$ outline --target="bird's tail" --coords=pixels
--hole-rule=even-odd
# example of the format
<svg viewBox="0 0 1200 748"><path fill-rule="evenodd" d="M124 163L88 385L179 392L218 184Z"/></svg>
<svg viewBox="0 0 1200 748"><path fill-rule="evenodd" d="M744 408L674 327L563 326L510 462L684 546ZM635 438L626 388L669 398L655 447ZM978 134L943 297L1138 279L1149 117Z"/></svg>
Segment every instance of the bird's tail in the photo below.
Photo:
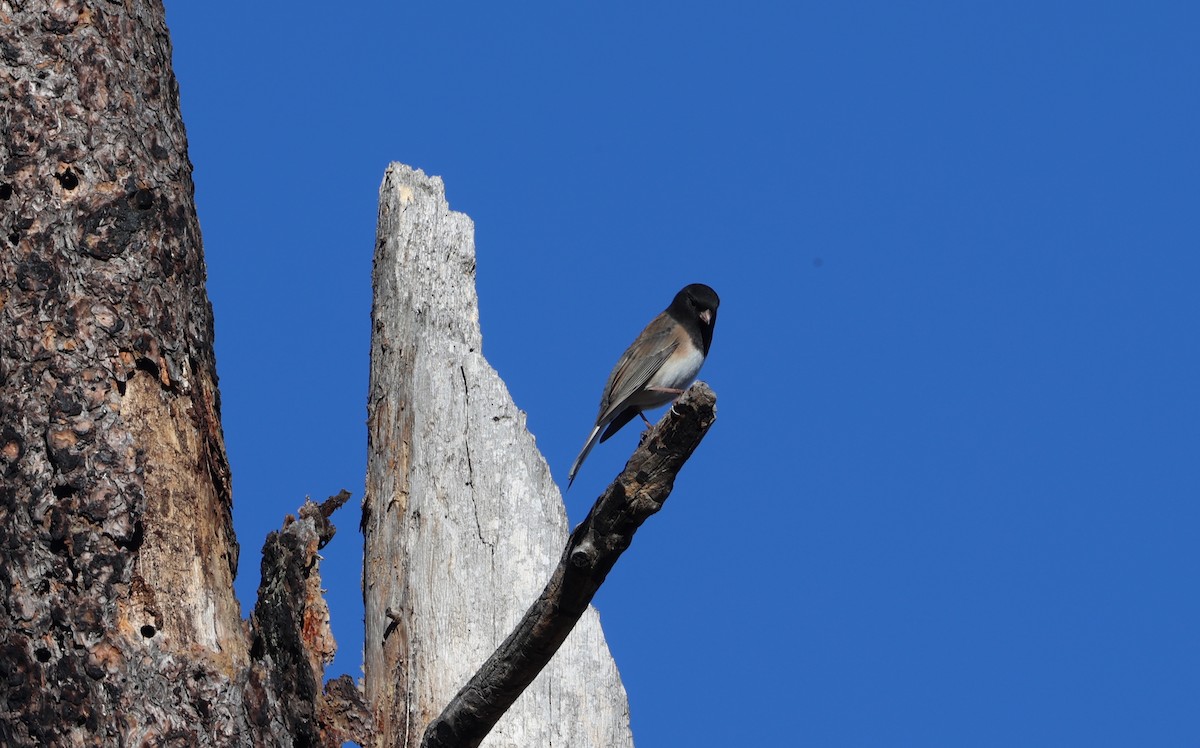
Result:
<svg viewBox="0 0 1200 748"><path fill-rule="evenodd" d="M599 439L601 430L604 424L597 424L589 436L584 446L571 467L568 478L568 490L573 482L575 475L588 455Z"/></svg>

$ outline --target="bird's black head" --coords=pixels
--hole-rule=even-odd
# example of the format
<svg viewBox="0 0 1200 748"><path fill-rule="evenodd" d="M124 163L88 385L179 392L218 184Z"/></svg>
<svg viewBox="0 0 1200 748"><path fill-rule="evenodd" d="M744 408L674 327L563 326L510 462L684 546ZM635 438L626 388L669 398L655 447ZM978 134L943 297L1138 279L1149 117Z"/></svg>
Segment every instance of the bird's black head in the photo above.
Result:
<svg viewBox="0 0 1200 748"><path fill-rule="evenodd" d="M707 354L716 320L717 311L720 301L718 296L712 288L704 284L695 283L684 287L675 297L668 311L677 319L681 321L687 319L698 325L702 340L703 352Z"/></svg>
<svg viewBox="0 0 1200 748"><path fill-rule="evenodd" d="M714 325L716 314L720 301L718 296L712 288L704 284L697 283L688 285L677 294L672 304L672 306L685 308L697 316L710 327Z"/></svg>

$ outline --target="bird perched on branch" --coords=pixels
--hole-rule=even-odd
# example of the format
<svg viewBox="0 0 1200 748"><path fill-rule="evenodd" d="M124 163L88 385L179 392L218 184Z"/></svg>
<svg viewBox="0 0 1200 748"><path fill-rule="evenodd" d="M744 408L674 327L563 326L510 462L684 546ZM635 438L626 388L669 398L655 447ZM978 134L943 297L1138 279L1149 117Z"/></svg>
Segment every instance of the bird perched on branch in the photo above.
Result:
<svg viewBox="0 0 1200 748"><path fill-rule="evenodd" d="M596 443L605 441L637 415L650 425L641 411L659 407L673 401L697 376L709 351L720 298L713 289L703 284L691 284L680 290L669 306L647 325L621 357L610 374L602 396L595 426L570 470L568 481L568 489L580 467Z"/></svg>

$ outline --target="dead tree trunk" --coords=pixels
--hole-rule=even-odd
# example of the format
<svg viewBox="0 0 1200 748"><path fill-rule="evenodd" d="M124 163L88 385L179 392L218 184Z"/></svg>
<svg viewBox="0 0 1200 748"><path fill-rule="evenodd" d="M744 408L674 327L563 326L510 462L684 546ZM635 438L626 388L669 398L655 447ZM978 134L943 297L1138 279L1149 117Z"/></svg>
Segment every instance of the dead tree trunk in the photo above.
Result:
<svg viewBox="0 0 1200 748"><path fill-rule="evenodd" d="M366 636L365 695L379 723L379 747L412 748L420 743L423 731L518 622L553 571L568 533L565 514L549 471L503 383L482 356L474 273L473 227L467 216L449 210L441 180L393 163L382 186L375 264L372 358L368 408L369 457L367 494L364 500ZM565 746L607 748L631 745L626 697L593 609L589 607L556 656L488 736L484 746Z"/></svg>
<svg viewBox="0 0 1200 748"><path fill-rule="evenodd" d="M640 444L622 472L596 502L586 519L572 531L558 563L543 591L511 633L425 731L421 748L473 748L479 746L494 726L558 650L621 555L631 545L634 534L644 521L660 510L673 487L675 477L715 419L715 396L705 383L696 383L674 404L659 424L644 434Z"/></svg>
<svg viewBox="0 0 1200 748"><path fill-rule="evenodd" d="M6 5L0 12L0 425L0 740L4 746L97 745L314 745L351 722L319 694L322 661L330 648L315 568L316 550L333 532L321 512L310 510L268 542L271 559L251 628L242 621L232 586L239 550L231 526L230 481L222 435L203 256L163 6L156 1L54 3L47 1Z"/></svg>

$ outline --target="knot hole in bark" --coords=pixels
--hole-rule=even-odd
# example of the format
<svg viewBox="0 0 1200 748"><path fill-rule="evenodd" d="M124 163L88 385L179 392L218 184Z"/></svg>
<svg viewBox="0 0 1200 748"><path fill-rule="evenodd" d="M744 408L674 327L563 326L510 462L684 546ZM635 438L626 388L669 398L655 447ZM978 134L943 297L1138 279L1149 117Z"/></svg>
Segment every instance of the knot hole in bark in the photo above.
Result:
<svg viewBox="0 0 1200 748"><path fill-rule="evenodd" d="M598 555L598 551L591 537L586 537L580 541L576 547L570 552L570 559L573 566L583 569L589 569L594 567Z"/></svg>
<svg viewBox="0 0 1200 748"><path fill-rule="evenodd" d="M69 191L74 189L79 186L79 178L69 167L54 177L64 189Z"/></svg>

